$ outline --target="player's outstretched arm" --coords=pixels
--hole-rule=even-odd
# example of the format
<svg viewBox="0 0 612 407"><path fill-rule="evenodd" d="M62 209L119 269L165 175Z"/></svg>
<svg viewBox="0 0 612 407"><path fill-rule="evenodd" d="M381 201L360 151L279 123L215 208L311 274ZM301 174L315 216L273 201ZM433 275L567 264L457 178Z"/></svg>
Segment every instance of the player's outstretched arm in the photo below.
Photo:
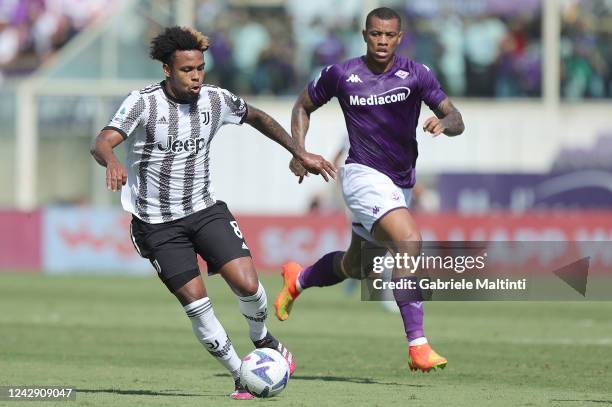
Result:
<svg viewBox="0 0 612 407"><path fill-rule="evenodd" d="M315 111L318 107L314 105L309 95L307 87L301 91L292 110L291 123L291 130L292 136L302 148L305 148L305 139L310 123L310 114ZM308 176L308 173L304 167L294 157L290 162L290 170L298 177L301 184L305 176Z"/></svg>
<svg viewBox="0 0 612 407"><path fill-rule="evenodd" d="M286 148L307 172L320 175L327 181L331 178L335 178L336 168L321 156L307 152L303 146L299 144L297 140L289 135L276 120L264 112L249 104L247 116L245 121L264 135Z"/></svg>
<svg viewBox="0 0 612 407"><path fill-rule="evenodd" d="M95 160L102 166L106 167L106 185L108 189L114 192L120 190L122 185L125 185L127 181L127 173L125 169L121 164L113 152L113 148L120 144L123 140L123 136L117 131L109 129L105 129L97 136L90 151Z"/></svg>
<svg viewBox="0 0 612 407"><path fill-rule="evenodd" d="M458 110L452 103L449 98L445 98L434 111L436 117L431 117L424 122L423 130L430 133L435 137L443 133L448 136L456 136L462 134L465 128L461 113Z"/></svg>
<svg viewBox="0 0 612 407"><path fill-rule="evenodd" d="M291 130L292 136L303 149L305 146L305 139L310 123L310 114L315 111L318 107L314 105L309 95L307 88L304 88L301 93L300 93L292 110L291 123Z"/></svg>

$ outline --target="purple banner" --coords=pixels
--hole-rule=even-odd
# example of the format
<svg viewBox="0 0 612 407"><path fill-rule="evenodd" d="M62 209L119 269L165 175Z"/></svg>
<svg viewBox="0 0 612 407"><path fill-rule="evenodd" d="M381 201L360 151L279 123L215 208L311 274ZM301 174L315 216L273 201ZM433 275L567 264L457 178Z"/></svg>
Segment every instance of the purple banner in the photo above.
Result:
<svg viewBox="0 0 612 407"><path fill-rule="evenodd" d="M497 174L467 173L441 174L438 179L438 190L441 202L441 209L446 211L479 212L494 210L506 210L519 211L545 209L607 209L612 208L612 172L603 170L582 170L572 172L548 174Z"/></svg>

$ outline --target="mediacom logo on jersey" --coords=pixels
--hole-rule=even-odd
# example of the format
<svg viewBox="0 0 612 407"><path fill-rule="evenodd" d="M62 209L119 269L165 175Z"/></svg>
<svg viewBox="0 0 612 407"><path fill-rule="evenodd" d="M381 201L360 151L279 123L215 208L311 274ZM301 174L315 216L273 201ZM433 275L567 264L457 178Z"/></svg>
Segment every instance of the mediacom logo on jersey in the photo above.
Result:
<svg viewBox="0 0 612 407"><path fill-rule="evenodd" d="M351 106L371 106L382 105L405 101L409 96L411 92L410 88L406 87L397 87L376 95L370 95L367 97L356 95L349 95L349 102Z"/></svg>
<svg viewBox="0 0 612 407"><path fill-rule="evenodd" d="M177 136L172 135L167 137L167 141L165 146L160 143L157 144L158 149L162 151L177 153L183 152L193 153L198 154L201 150L205 148L206 142L205 138L189 138L185 140L179 140Z"/></svg>

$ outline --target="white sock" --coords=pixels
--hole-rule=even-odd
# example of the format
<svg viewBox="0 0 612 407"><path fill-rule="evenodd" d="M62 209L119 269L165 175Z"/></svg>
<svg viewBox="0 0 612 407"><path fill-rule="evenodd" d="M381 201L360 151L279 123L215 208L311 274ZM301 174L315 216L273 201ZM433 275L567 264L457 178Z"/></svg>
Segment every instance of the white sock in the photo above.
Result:
<svg viewBox="0 0 612 407"><path fill-rule="evenodd" d="M186 313L192 323L193 331L196 337L211 355L221 363L232 375L235 379L238 377L241 364L241 360L238 356L225 330L216 317L211 304L209 298L205 297L189 304L184 307Z"/></svg>
<svg viewBox="0 0 612 407"><path fill-rule="evenodd" d="M249 335L252 341L257 341L264 338L267 333L267 329L265 323L267 316L267 298L265 290L262 284L259 283L257 291L254 295L243 297L238 297L240 310L247 322L249 327Z"/></svg>
<svg viewBox="0 0 612 407"><path fill-rule="evenodd" d="M296 278L296 282L295 284L297 291L301 293L303 290L303 288L300 282L299 275L298 273L298 276Z"/></svg>
<svg viewBox="0 0 612 407"><path fill-rule="evenodd" d="M425 337L420 337L409 341L409 346L415 346L422 345L428 343L427 338Z"/></svg>

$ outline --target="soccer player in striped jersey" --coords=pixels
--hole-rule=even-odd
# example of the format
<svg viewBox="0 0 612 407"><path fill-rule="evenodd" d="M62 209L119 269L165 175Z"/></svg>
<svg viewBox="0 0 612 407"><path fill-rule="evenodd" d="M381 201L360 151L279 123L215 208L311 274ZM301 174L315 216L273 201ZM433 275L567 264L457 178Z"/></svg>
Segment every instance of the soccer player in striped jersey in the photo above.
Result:
<svg viewBox="0 0 612 407"><path fill-rule="evenodd" d="M138 254L149 260L168 289L178 298L191 322L194 333L205 349L225 367L234 378L235 390L230 396L237 399L253 398L240 384L239 373L241 362L224 328L216 318L197 265L197 253L207 262L209 274L219 273L238 297L239 307L248 325L250 337L256 348L268 347L279 351L286 358L292 374L296 366L292 354L266 329L267 299L265 291L258 279L249 250L238 224L225 203L214 197L210 177L210 147L214 136L222 125L247 123L288 150L299 163L311 173L322 175L326 181L335 176L335 167L320 156L309 153L272 118L227 90L204 83L204 52L208 47L208 38L190 28L170 27L151 42L150 57L161 62L165 80L129 94L110 122L96 138L92 153L97 162L106 167L106 185L112 191L121 191L121 201L125 210L132 213L131 236ZM124 141L128 145L125 166L119 162L112 150ZM139 125L145 132L134 132Z"/></svg>
<svg viewBox="0 0 612 407"><path fill-rule="evenodd" d="M387 250L394 254L413 256L421 253L421 235L408 209L412 188L415 183L415 166L418 153L416 131L422 101L436 114L425 121L424 130L436 136L440 135L455 136L463 133L464 127L461 115L441 89L438 81L428 67L395 54L395 50L402 37L400 16L393 10L385 7L372 10L367 17L363 37L367 45L366 55L324 68L318 78L311 82L300 94L293 109L291 125L293 137L303 146L312 113L332 98L337 98L343 111L349 136L350 147L346 164L339 173L345 202L353 216L353 230L351 243L347 251L328 253L314 264L304 269L296 263L289 263L283 266L284 286L275 301L276 315L281 320L287 319L296 299L303 290L315 286L330 286L349 278L362 278L362 245L364 241L374 242L380 246L382 256ZM447 360L432 350L424 334L422 302L394 293L403 321L408 344L409 365L412 370L428 371L446 366ZM301 182L307 171L297 160L291 160L290 167ZM366 265L370 259L363 259Z"/></svg>

